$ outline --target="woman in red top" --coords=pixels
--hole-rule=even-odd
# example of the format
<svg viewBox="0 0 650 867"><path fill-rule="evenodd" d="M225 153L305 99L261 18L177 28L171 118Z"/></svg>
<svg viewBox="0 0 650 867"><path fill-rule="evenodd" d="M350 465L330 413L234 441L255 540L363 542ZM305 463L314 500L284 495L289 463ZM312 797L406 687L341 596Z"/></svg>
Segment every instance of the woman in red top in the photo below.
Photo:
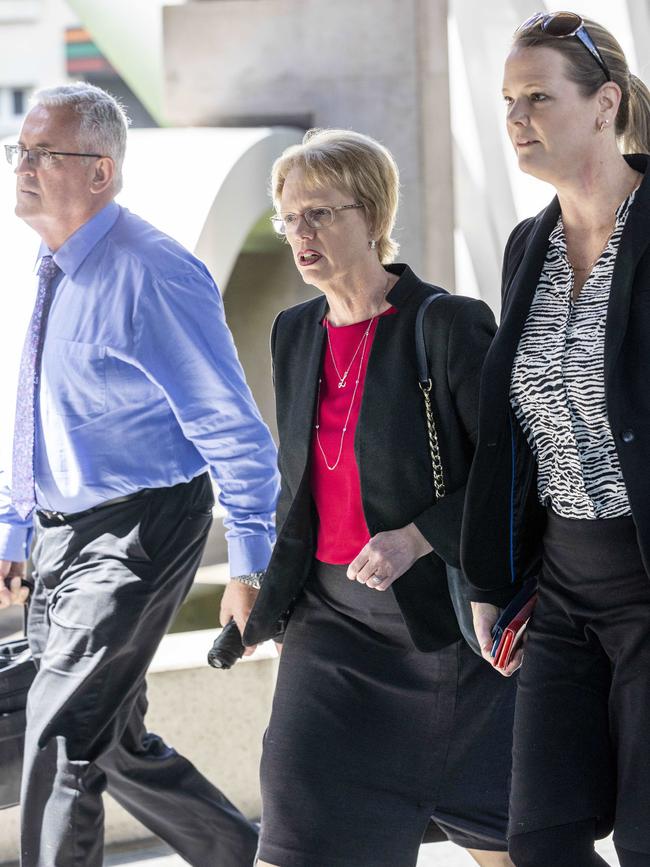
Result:
<svg viewBox="0 0 650 867"><path fill-rule="evenodd" d="M285 235L304 281L318 288L322 295L281 313L274 324L272 340L282 479L276 548L243 636L249 646L273 634L278 617L290 611L261 769L263 805L259 866L268 867L412 867L432 816L439 839L450 839L469 850L479 865L509 865L505 837L514 684L487 668L462 640L448 590L445 561L457 567L465 480L473 453L480 368L496 327L491 313L483 302L445 294L427 309L425 324L445 491L443 499L435 496L424 406L416 374L415 321L420 304L437 289L420 281L406 265L390 265L398 249L391 237L398 201L398 172L390 153L373 139L351 132L331 130L307 134L304 143L285 152L274 165L272 183L278 232Z"/></svg>

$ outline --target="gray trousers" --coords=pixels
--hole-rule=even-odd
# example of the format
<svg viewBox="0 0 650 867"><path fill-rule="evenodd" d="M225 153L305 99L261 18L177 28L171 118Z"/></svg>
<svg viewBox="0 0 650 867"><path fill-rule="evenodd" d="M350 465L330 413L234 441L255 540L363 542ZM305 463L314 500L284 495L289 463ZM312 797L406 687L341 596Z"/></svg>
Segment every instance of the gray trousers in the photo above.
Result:
<svg viewBox="0 0 650 867"><path fill-rule="evenodd" d="M206 474L187 484L153 491L62 524L39 517L34 557L36 583L28 618L28 637L39 668L28 698L22 793L21 867L101 867L103 848L103 792L106 788L119 803L195 867L251 867L258 839L256 829L195 767L145 728L146 697L145 674L157 647L192 583L210 527L213 494Z"/></svg>

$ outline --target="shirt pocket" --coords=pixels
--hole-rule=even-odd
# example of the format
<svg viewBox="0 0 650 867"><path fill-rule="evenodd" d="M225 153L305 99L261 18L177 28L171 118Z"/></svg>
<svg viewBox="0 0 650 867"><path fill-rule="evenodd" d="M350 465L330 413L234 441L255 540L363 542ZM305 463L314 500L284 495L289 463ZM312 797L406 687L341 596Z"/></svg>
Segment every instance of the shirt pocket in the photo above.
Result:
<svg viewBox="0 0 650 867"><path fill-rule="evenodd" d="M44 384L47 390L51 407L58 416L89 419L106 411L106 379L105 362L106 350L105 346L66 340L61 338L53 338L44 359Z"/></svg>

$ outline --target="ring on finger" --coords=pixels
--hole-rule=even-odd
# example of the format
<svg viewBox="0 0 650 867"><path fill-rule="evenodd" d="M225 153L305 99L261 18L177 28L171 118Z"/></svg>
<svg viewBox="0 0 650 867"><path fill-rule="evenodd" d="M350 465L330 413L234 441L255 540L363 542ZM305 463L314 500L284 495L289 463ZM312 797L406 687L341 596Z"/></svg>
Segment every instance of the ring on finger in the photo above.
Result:
<svg viewBox="0 0 650 867"><path fill-rule="evenodd" d="M384 577L377 574L374 574L371 579L370 579L372 583L376 584L380 584L381 583L385 580Z"/></svg>

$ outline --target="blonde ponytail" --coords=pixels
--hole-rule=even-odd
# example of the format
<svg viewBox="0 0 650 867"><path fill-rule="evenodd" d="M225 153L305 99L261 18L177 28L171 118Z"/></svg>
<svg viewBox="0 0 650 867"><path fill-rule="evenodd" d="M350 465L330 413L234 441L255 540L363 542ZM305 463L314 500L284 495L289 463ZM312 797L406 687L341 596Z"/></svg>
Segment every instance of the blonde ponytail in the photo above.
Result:
<svg viewBox="0 0 650 867"><path fill-rule="evenodd" d="M630 74L629 110L627 127L622 135L623 153L643 153L650 154L650 91L643 81L635 75Z"/></svg>

